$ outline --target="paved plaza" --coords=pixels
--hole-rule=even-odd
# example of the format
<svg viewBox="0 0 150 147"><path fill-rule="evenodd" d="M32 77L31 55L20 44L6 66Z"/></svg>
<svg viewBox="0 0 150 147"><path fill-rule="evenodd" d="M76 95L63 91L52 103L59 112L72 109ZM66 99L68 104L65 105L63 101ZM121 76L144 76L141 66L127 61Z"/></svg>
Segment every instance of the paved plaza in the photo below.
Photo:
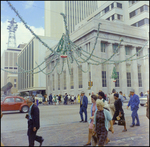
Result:
<svg viewBox="0 0 150 147"><path fill-rule="evenodd" d="M80 119L79 110L79 104L73 105L39 105L40 113L40 128L38 131L37 135L41 135L44 139L43 146L81 146L87 143L88 137L88 123L79 123ZM131 116L131 112L130 107L127 111L126 107L127 103L124 103L123 107L125 112L125 117L127 125L127 132L122 132L123 126L114 125L114 135L110 131L108 134L110 141L106 146L149 146L149 121L145 115L146 113L146 107L140 107L138 112L140 121L140 127L136 126L130 129L130 126L132 121ZM28 146L27 129L27 121L25 118L25 113L13 112L5 112L1 121L1 140L5 146ZM90 116L90 112L91 104L88 104L88 119ZM35 142L35 146L39 146L39 143Z"/></svg>

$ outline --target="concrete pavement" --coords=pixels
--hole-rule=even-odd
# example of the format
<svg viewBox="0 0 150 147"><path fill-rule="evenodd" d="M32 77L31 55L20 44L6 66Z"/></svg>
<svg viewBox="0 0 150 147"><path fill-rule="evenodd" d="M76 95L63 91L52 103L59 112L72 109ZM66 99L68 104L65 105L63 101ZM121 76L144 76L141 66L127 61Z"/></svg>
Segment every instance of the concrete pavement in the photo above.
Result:
<svg viewBox="0 0 150 147"><path fill-rule="evenodd" d="M50 105L52 106L46 105L45 106L41 105L39 106L40 112L40 128L38 131L37 135L41 135L44 139L43 146L80 146L84 145L87 141L88 137L88 123L79 123L80 119L79 110L79 104L74 105ZM130 129L130 126L132 121L131 116L131 110L126 110L126 104L124 104L125 117L127 124L127 132L122 132L123 126L114 125L114 135L110 131L108 134L109 139L112 140L105 146L130 146L149 146L149 121L145 115L146 113L146 107L140 107L138 112L141 126L140 127L136 126ZM1 121L1 137L2 141L5 146L28 146L27 129L27 121L24 113L14 112L8 113L10 112L5 112ZM90 110L91 104L88 107L88 119L90 116ZM35 145L37 146L40 144L35 141Z"/></svg>

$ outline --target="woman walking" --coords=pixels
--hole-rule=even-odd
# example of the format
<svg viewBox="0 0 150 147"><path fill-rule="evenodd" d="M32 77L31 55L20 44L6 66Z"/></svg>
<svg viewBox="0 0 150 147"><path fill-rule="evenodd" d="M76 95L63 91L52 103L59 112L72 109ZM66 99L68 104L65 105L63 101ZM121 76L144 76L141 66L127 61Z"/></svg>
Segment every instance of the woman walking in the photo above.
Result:
<svg viewBox="0 0 150 147"><path fill-rule="evenodd" d="M101 99L97 99L96 101L97 109L99 110L95 111L94 116L93 128L93 132L97 134L97 138L98 146L104 146L105 142L107 138L108 132L108 122L110 122L110 124L111 132L114 133L112 118L110 112L108 110L104 109L104 103L102 99L100 100Z"/></svg>
<svg viewBox="0 0 150 147"><path fill-rule="evenodd" d="M92 95L91 98L92 105L91 108L91 115L90 120L91 118L90 122L89 127L88 142L83 146L91 145L91 140L93 132L93 126L94 118L94 114L97 109L96 104L97 96L96 95Z"/></svg>
<svg viewBox="0 0 150 147"><path fill-rule="evenodd" d="M123 108L122 110L122 103L120 98L119 100L119 94L115 93L114 95L115 101L114 103L115 107L115 111L112 121L113 119L113 125L115 122L116 119L117 121L117 116L118 118L118 115L121 120L125 120ZM121 132L126 132L127 131L126 127L126 123L125 121L124 130ZM111 131L111 128L108 130Z"/></svg>

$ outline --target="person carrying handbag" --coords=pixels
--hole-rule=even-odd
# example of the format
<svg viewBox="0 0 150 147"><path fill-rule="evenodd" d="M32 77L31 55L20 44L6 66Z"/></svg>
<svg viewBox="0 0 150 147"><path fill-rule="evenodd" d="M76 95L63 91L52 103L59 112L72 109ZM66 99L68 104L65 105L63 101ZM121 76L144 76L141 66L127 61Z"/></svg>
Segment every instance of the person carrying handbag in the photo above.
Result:
<svg viewBox="0 0 150 147"><path fill-rule="evenodd" d="M120 98L119 100L119 94L115 93L114 95L115 101L114 103L115 107L115 111L112 121L113 119L113 125L115 122L115 120L118 120L118 125L124 125L124 130L121 132L126 132L127 131L126 126L125 117L124 116L124 112L122 108L122 103ZM111 129L108 130L111 131Z"/></svg>

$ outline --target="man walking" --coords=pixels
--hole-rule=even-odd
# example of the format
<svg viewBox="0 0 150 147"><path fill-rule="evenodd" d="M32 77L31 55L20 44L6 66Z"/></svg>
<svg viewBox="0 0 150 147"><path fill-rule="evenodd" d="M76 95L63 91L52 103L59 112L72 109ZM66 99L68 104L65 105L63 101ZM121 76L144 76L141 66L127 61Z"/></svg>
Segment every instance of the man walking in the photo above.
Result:
<svg viewBox="0 0 150 147"><path fill-rule="evenodd" d="M131 89L130 92L130 99L128 103L127 108L127 110L129 106L131 106L132 116L131 114L132 118L132 125L130 125L130 127L134 127L135 125L135 117L137 121L137 122L136 126L140 126L140 124L137 112L139 107L140 99L139 101L139 96L135 94L135 90L133 89Z"/></svg>
<svg viewBox="0 0 150 147"><path fill-rule="evenodd" d="M53 104L52 99L52 92L49 96L49 104Z"/></svg>
<svg viewBox="0 0 150 147"><path fill-rule="evenodd" d="M79 114L80 112L81 121L80 122L87 122L87 109L88 103L88 99L85 95L85 92L82 91L81 93L80 102L80 110ZM85 115L85 121L83 119L83 111Z"/></svg>
<svg viewBox="0 0 150 147"><path fill-rule="evenodd" d="M67 93L65 93L64 104L67 105L68 98Z"/></svg>
<svg viewBox="0 0 150 147"><path fill-rule="evenodd" d="M28 136L29 146L34 146L34 140L35 140L40 143L40 147L42 144L42 143L44 140L41 136L37 136L36 134L38 130L40 127L39 113L39 109L34 103L33 105L32 98L28 98L27 100L27 104L29 107L29 112L26 116L26 117L28 120L28 130L27 134Z"/></svg>

